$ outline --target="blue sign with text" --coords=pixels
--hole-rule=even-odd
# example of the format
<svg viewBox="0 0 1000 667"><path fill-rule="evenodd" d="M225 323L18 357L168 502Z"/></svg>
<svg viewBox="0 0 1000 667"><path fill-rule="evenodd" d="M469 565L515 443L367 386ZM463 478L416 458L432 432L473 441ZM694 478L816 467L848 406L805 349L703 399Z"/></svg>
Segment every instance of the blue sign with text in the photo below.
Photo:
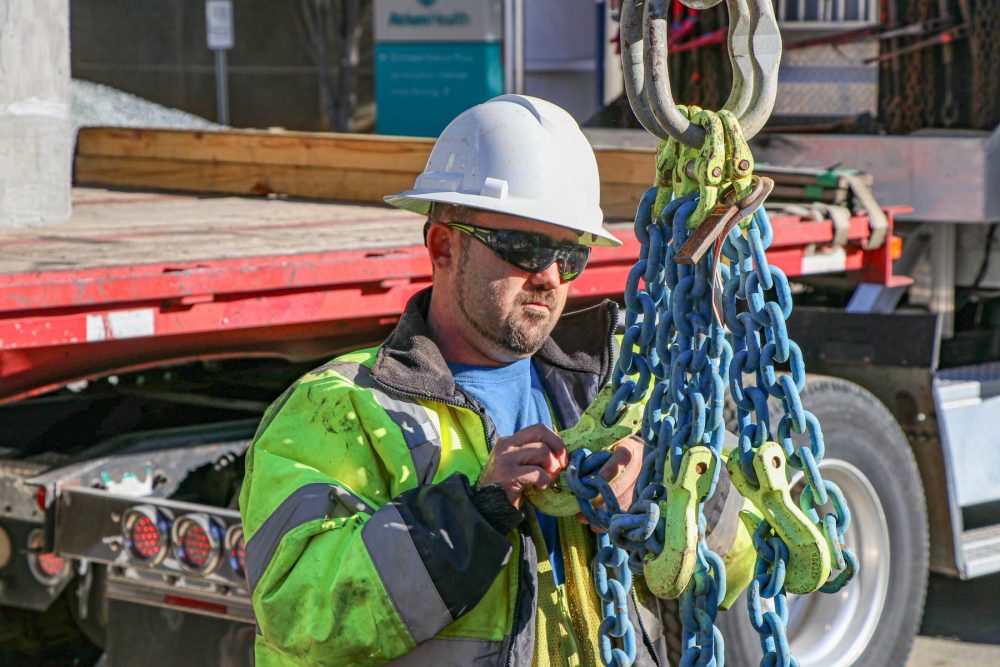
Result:
<svg viewBox="0 0 1000 667"><path fill-rule="evenodd" d="M451 120L461 112L502 93L504 82L500 36L502 32L502 3L497 0L376 0L374 5L376 129L377 133L417 136L437 136Z"/></svg>
<svg viewBox="0 0 1000 667"><path fill-rule="evenodd" d="M375 91L377 106L377 133L416 136L437 136L451 120L462 111L502 93L504 87L500 43L391 43L375 45L376 68Z"/></svg>

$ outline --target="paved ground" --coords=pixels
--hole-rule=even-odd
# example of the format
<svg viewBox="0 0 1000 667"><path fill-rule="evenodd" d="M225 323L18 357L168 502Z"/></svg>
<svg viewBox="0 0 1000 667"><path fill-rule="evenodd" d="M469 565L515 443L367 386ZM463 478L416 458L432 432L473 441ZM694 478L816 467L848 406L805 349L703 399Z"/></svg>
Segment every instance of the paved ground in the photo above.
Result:
<svg viewBox="0 0 1000 667"><path fill-rule="evenodd" d="M932 575L929 584L927 605L920 636L915 644L907 667L978 667L986 665L1000 665L1000 574L964 582Z"/></svg>
<svg viewBox="0 0 1000 667"><path fill-rule="evenodd" d="M953 640L921 636L917 639L907 667L977 667L1000 664L1000 646L989 644L970 643Z"/></svg>

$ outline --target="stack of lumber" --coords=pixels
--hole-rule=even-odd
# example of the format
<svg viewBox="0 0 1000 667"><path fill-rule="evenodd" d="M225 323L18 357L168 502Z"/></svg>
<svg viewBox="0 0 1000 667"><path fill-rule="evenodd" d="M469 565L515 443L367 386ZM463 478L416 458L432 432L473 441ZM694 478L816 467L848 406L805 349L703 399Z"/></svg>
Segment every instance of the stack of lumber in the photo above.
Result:
<svg viewBox="0 0 1000 667"><path fill-rule="evenodd" d="M381 204L383 195L410 188L424 166L433 144L433 139L365 135L252 130L202 131L113 128L85 128L78 133L74 180L77 185L218 194L272 195ZM652 184L655 172L652 148L597 148L596 153L602 180L601 204L609 220L631 219L641 193ZM846 182L836 172L762 167L756 171L777 181L772 199L848 204L850 195Z"/></svg>

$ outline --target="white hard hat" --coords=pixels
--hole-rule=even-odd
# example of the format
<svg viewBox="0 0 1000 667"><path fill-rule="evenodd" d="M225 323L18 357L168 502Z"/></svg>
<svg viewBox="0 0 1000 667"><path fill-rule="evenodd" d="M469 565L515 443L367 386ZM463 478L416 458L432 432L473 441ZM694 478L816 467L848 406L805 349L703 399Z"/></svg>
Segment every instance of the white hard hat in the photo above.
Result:
<svg viewBox="0 0 1000 667"><path fill-rule="evenodd" d="M602 227L603 213L599 204L600 180L593 150L574 119L563 109L547 101L523 95L502 95L464 111L447 126L435 143L423 173L419 175L412 189L384 197L389 205L427 215L433 203L459 205L532 219L571 229L580 233L580 243L595 246L616 246L622 243Z"/></svg>

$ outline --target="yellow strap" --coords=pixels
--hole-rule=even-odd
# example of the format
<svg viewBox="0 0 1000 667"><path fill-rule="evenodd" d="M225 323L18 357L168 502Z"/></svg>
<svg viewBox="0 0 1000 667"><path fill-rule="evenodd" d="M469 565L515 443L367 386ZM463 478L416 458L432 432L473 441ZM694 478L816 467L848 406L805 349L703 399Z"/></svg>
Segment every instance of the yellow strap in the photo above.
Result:
<svg viewBox="0 0 1000 667"><path fill-rule="evenodd" d="M580 664L586 667L599 667L598 631L602 620L602 609L594 587L590 565L594 555L594 534L588 526L579 524L574 516L559 519L558 526L563 554L566 565L566 581L564 587L567 592L566 597L572 628L580 649Z"/></svg>
<svg viewBox="0 0 1000 667"><path fill-rule="evenodd" d="M565 569L566 582L561 586L556 586L546 544L533 512L528 512L532 538L538 555L537 575L538 583L538 603L536 613L536 637L532 667L600 667L598 632L603 617L599 599L594 589L590 564L594 555L594 533L585 525L580 524L574 516L558 517L557 523ZM546 395L554 426L557 422L551 403Z"/></svg>
<svg viewBox="0 0 1000 667"><path fill-rule="evenodd" d="M564 665L574 667L581 665L578 654L577 647L564 598L565 592L564 587L555 585L551 564L546 556L548 552L537 521L531 514L529 518L533 542L539 555L537 570L538 593L536 613L536 637L533 661L534 667L560 667Z"/></svg>

